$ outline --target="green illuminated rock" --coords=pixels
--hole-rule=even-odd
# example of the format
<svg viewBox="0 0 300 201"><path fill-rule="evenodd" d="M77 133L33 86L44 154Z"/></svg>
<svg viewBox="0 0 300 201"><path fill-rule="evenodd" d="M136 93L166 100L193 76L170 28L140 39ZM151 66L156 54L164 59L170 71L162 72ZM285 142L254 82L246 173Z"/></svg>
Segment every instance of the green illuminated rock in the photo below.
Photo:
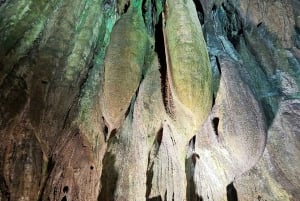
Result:
<svg viewBox="0 0 300 201"><path fill-rule="evenodd" d="M144 22L142 16L141 9L131 7L127 13L123 15L113 28L110 44L107 49L104 62L104 71L103 98L102 109L104 118L108 127L108 133L111 133L114 129L118 129L121 125L125 118L126 111L127 111L131 101L137 90L141 79L144 62L147 40Z"/></svg>
<svg viewBox="0 0 300 201"><path fill-rule="evenodd" d="M212 76L209 59L199 20L198 19L195 6L192 1L180 1L166 1L164 17L165 19L164 26L166 53L167 57L168 73L172 96L174 100L174 113L179 122L183 119L189 119L186 123L186 129L190 129L187 133L189 139L196 133L196 131L207 117L210 111L212 103ZM176 115L176 110L183 110L181 114ZM180 115L184 115L181 120Z"/></svg>

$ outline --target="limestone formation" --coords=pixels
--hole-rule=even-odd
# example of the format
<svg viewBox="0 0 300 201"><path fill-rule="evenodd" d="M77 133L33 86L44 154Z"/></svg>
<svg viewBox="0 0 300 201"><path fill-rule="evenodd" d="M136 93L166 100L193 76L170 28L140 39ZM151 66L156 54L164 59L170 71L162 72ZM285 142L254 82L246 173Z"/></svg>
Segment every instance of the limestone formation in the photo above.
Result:
<svg viewBox="0 0 300 201"><path fill-rule="evenodd" d="M300 201L300 16L300 4L299 0L124 0L0 0L0 201L197 201L235 201L239 200L252 201Z"/></svg>
<svg viewBox="0 0 300 201"><path fill-rule="evenodd" d="M103 95L102 111L104 120L108 128L108 135L116 132L122 124L125 118L129 106L139 86L140 80L142 76L147 40L145 27L142 16L141 7L131 7L127 13L122 16L120 20L117 21L112 31L110 43L107 49L104 61L104 72ZM120 55L124 55L121 58Z"/></svg>
<svg viewBox="0 0 300 201"><path fill-rule="evenodd" d="M197 13L194 3L191 1L180 1L166 1L163 13L163 19L165 48L167 64L167 73L170 90L170 95L169 99L172 99L171 105L168 105L170 112L179 123L182 128L182 132L189 139L193 136L207 117L212 104L212 78L210 65L207 51L205 47L205 43Z"/></svg>

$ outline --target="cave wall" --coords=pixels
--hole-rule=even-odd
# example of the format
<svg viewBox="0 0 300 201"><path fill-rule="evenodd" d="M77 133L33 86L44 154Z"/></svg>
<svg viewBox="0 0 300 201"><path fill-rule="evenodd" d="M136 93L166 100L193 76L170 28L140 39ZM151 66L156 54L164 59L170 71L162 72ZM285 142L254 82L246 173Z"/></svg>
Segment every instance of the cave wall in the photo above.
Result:
<svg viewBox="0 0 300 201"><path fill-rule="evenodd" d="M197 200L300 200L300 123L300 2L296 0L252 0L160 0L52 0L48 1L26 0L1 0L0 5L0 200L7 201L21 200L58 201L164 200L192 201Z"/></svg>

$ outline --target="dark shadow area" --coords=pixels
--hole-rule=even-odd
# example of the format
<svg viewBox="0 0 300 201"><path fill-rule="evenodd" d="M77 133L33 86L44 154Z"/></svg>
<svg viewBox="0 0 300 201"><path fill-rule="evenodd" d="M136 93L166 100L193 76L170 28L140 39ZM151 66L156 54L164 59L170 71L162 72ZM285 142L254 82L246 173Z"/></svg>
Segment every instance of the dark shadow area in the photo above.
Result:
<svg viewBox="0 0 300 201"><path fill-rule="evenodd" d="M48 161L47 168L47 179L46 177L45 181L49 181L51 173L54 168L55 164L55 162L51 156ZM38 201L42 201L43 199L43 195L45 191L46 185L46 183L44 183L42 188L41 191L40 195L38 199Z"/></svg>
<svg viewBox="0 0 300 201"><path fill-rule="evenodd" d="M5 0L0 0L0 7L7 1Z"/></svg>
<svg viewBox="0 0 300 201"><path fill-rule="evenodd" d="M202 6L200 0L193 0L193 1L195 5L198 17L199 20L201 25L205 24L204 23L204 11Z"/></svg>
<svg viewBox="0 0 300 201"><path fill-rule="evenodd" d="M155 196L157 197L149 198L148 197L147 201L163 201L161 197L162 196Z"/></svg>
<svg viewBox="0 0 300 201"><path fill-rule="evenodd" d="M157 54L160 67L159 69L161 76L161 82L162 92L165 108L167 104L165 100L167 95L166 94L166 89L167 71L167 66L166 59L165 48L162 24L162 14L160 14L159 21L156 25L155 28L155 51Z"/></svg>
<svg viewBox="0 0 300 201"><path fill-rule="evenodd" d="M116 136L118 131L116 130L118 129L113 129L111 132L108 140Z"/></svg>
<svg viewBox="0 0 300 201"><path fill-rule="evenodd" d="M125 4L123 11L123 13L126 13L127 12L130 5L130 1L129 0L127 4Z"/></svg>
<svg viewBox="0 0 300 201"><path fill-rule="evenodd" d="M0 87L0 103L1 107L0 118L0 129L6 128L5 127L7 122L8 122L21 112L25 106L26 103L28 99L28 96L27 91L28 87L26 81L21 77L16 74L16 72L12 71L7 73L6 77L2 80ZM38 122L38 117L39 111L34 111L36 112L31 112L30 115L31 116L33 121ZM39 102L37 101L32 100L30 101L34 101L36 109L39 110L40 106ZM1 50L2 46L0 49Z"/></svg>
<svg viewBox="0 0 300 201"><path fill-rule="evenodd" d="M67 200L66 196L64 196L61 201L67 201Z"/></svg>
<svg viewBox="0 0 300 201"><path fill-rule="evenodd" d="M105 124L107 124L103 116L102 115L102 119L104 124L103 131L104 137L106 142L109 141L109 140L117 135L118 131L116 128L114 129L109 133L109 130L107 125Z"/></svg>
<svg viewBox="0 0 300 201"><path fill-rule="evenodd" d="M186 200L189 201L193 201L197 200L196 188L194 180L194 172L195 164L193 155L190 157L185 159L185 171L187 184L186 189Z"/></svg>
<svg viewBox="0 0 300 201"><path fill-rule="evenodd" d="M63 193L68 193L69 189L69 187L68 186L64 186L63 191Z"/></svg>
<svg viewBox="0 0 300 201"><path fill-rule="evenodd" d="M2 197L3 195L2 199L3 198L7 200L10 201L10 193L7 185L5 181L5 179L1 174L0 177L0 190ZM1 173L2 175L3 169L4 168L1 168L0 169L1 171L2 169ZM2 165L1 162L2 162L4 161L1 161L0 163L1 167L2 167ZM0 198L1 199L1 196Z"/></svg>
<svg viewBox="0 0 300 201"><path fill-rule="evenodd" d="M261 22L257 24L257 28L259 28L262 24L262 22Z"/></svg>
<svg viewBox="0 0 300 201"><path fill-rule="evenodd" d="M238 201L238 197L237 192L233 184L234 183L230 183L226 188L227 192L227 201Z"/></svg>
<svg viewBox="0 0 300 201"><path fill-rule="evenodd" d="M108 132L108 128L105 124L103 130L103 131L106 136Z"/></svg>
<svg viewBox="0 0 300 201"><path fill-rule="evenodd" d="M164 200L165 201L167 201L167 191L165 191Z"/></svg>
<svg viewBox="0 0 300 201"><path fill-rule="evenodd" d="M48 84L48 81L47 80L41 80L41 84L46 84L44 85Z"/></svg>
<svg viewBox="0 0 300 201"><path fill-rule="evenodd" d="M193 149L191 150L195 150L196 136L197 135L194 135L189 142L189 147L190 147Z"/></svg>
<svg viewBox="0 0 300 201"><path fill-rule="evenodd" d="M173 116L174 112L173 111L173 101L170 89L167 72L167 62L166 49L164 39L163 28L162 17L162 13L159 18L159 22L156 24L155 29L155 51L157 54L159 62L159 69L161 76L161 89L163 98L163 102L167 113L171 116Z"/></svg>
<svg viewBox="0 0 300 201"><path fill-rule="evenodd" d="M196 201L203 201L203 197L198 195L197 194Z"/></svg>
<svg viewBox="0 0 300 201"><path fill-rule="evenodd" d="M130 1L129 1L124 5L123 12L125 14L127 12L130 6Z"/></svg>
<svg viewBox="0 0 300 201"><path fill-rule="evenodd" d="M239 46L240 42L240 38L243 34L243 26L240 15L238 11L233 4L232 4L228 2L226 3L222 3L222 5L221 9L223 9L226 14L226 18L228 18L223 21L223 27L228 39L233 45L236 50Z"/></svg>
<svg viewBox="0 0 300 201"><path fill-rule="evenodd" d="M299 36L300 34L300 28L296 26L295 27L296 32Z"/></svg>
<svg viewBox="0 0 300 201"><path fill-rule="evenodd" d="M266 118L266 123L269 128L271 126L273 121L275 117L275 112L276 114L277 110L275 111L273 111L273 109L271 105L270 106L269 102L267 98L263 98L259 100L261 101L260 102L264 113L264 115Z"/></svg>
<svg viewBox="0 0 300 201"><path fill-rule="evenodd" d="M212 12L215 13L217 10L217 6L214 4L212 8Z"/></svg>
<svg viewBox="0 0 300 201"><path fill-rule="evenodd" d="M212 121L212 124L216 135L219 136L218 129L219 122L219 118L218 117L214 117Z"/></svg>
<svg viewBox="0 0 300 201"><path fill-rule="evenodd" d="M242 36L244 33L244 31L242 27L238 32L238 36Z"/></svg>
<svg viewBox="0 0 300 201"><path fill-rule="evenodd" d="M157 134L157 135L156 139L159 146L161 145L163 134L163 128L160 128Z"/></svg>
<svg viewBox="0 0 300 201"><path fill-rule="evenodd" d="M217 67L220 74L221 76L222 72L221 69L221 65L218 57L216 56L215 56Z"/></svg>
<svg viewBox="0 0 300 201"><path fill-rule="evenodd" d="M212 107L214 107L216 99L216 95L217 94L213 93L212 102Z"/></svg>
<svg viewBox="0 0 300 201"><path fill-rule="evenodd" d="M147 201L149 200L150 201L154 200L152 201L154 201L158 199L159 198L161 199L160 195L159 197L152 198L150 199L148 198L151 192L152 185L153 175L153 167L154 163L152 163L150 169L149 166L146 173L146 195ZM150 162L149 160L148 162L148 166L151 164L149 164Z"/></svg>
<svg viewBox="0 0 300 201"><path fill-rule="evenodd" d="M144 22L147 28L148 33L152 36L154 35L154 30L156 22L156 16L158 13L157 4L156 0L143 0L142 5L142 11ZM160 0L159 2L161 3Z"/></svg>
<svg viewBox="0 0 300 201"><path fill-rule="evenodd" d="M117 185L118 177L118 173L114 165L116 160L115 155L114 155L109 152L107 152L104 157L103 160L103 167L101 179L101 184L102 188L100 194L98 198L98 201L114 201L114 195Z"/></svg>
<svg viewBox="0 0 300 201"><path fill-rule="evenodd" d="M217 96L217 94L220 84L221 75L222 73L221 68L221 64L218 56L214 56L214 61L216 62L212 62L212 66L213 80L213 91L212 108L215 104L215 100ZM212 60L210 61L213 61L213 57Z"/></svg>
<svg viewBox="0 0 300 201"><path fill-rule="evenodd" d="M194 166L195 166L198 159L200 159L200 157L197 153L193 153L192 156L192 161Z"/></svg>

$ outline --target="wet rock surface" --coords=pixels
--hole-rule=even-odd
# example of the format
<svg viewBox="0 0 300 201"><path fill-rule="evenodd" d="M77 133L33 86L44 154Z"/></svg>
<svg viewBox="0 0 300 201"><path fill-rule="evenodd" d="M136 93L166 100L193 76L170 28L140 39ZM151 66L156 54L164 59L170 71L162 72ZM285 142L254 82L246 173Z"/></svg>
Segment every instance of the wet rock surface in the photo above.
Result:
<svg viewBox="0 0 300 201"><path fill-rule="evenodd" d="M203 200L300 200L300 123L300 4L298 0L253 1L245 0L169 0L163 1L141 0L58 0L44 1L26 0L18 1L0 1L0 200L7 201L21 200L60 201L165 200L186 201Z"/></svg>

